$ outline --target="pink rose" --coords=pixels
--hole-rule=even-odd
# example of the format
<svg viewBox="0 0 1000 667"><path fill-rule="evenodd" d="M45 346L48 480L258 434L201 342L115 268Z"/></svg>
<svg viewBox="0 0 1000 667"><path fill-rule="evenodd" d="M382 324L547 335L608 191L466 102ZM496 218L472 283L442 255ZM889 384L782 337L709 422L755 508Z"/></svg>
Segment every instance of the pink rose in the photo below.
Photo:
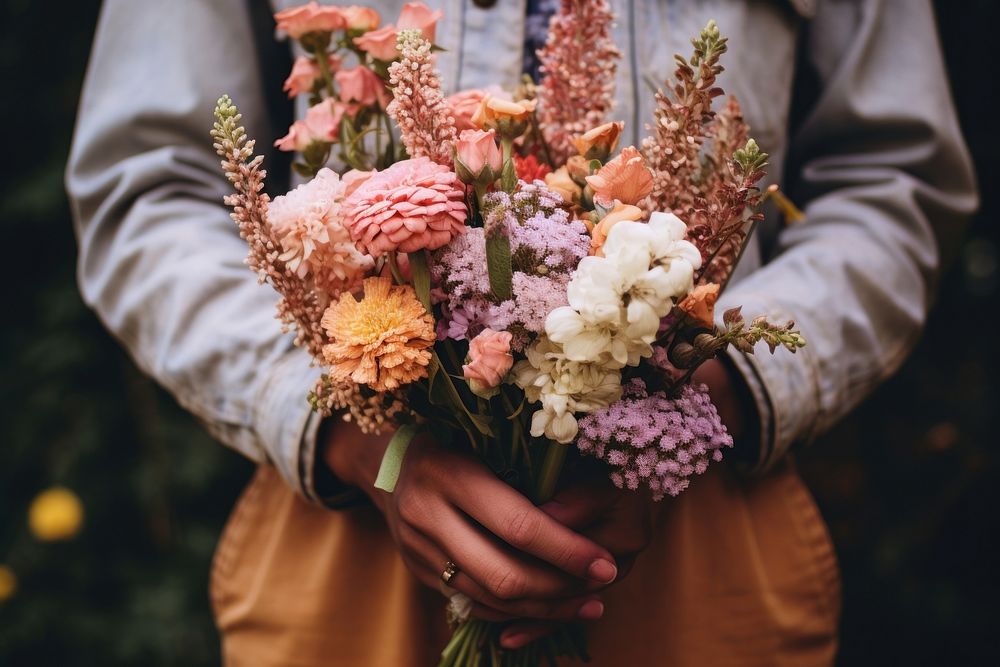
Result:
<svg viewBox="0 0 1000 667"><path fill-rule="evenodd" d="M281 151L290 152L302 152L312 143L313 139L305 121L298 120L291 125L286 135L278 139L274 142L274 146Z"/></svg>
<svg viewBox="0 0 1000 667"><path fill-rule="evenodd" d="M305 34L312 32L330 32L346 28L346 20L338 7L320 5L312 0L308 4L290 8L277 13L274 17L277 23L277 29L285 32L294 39L298 39Z"/></svg>
<svg viewBox="0 0 1000 667"><path fill-rule="evenodd" d="M473 392L479 396L486 398L496 394L496 389L513 365L513 358L510 349L512 334L506 331L500 333L487 327L470 342L468 358L469 363L463 366L463 374Z"/></svg>
<svg viewBox="0 0 1000 667"><path fill-rule="evenodd" d="M465 223L468 213L465 203L465 189L451 169L433 162L427 156L397 162L383 171L374 173L357 188L345 203L351 234L361 251L376 257L390 251L411 252L425 249L432 250L445 246L455 235L466 232Z"/></svg>
<svg viewBox="0 0 1000 667"><path fill-rule="evenodd" d="M366 31L374 30L380 23L380 15L372 8L353 5L345 8L341 8L341 12L346 22L346 26L349 30Z"/></svg>
<svg viewBox="0 0 1000 667"><path fill-rule="evenodd" d="M330 142L336 142L339 137L340 124L345 114L353 110L351 106L329 98L310 108L306 114L305 122L314 139Z"/></svg>
<svg viewBox="0 0 1000 667"><path fill-rule="evenodd" d="M298 120L291 126L287 135L277 140L274 145L280 150L302 152L314 141L333 143L338 140L340 124L345 114L353 113L357 110L354 105L347 105L330 98L308 109L305 120Z"/></svg>
<svg viewBox="0 0 1000 667"><path fill-rule="evenodd" d="M385 61L392 61L397 57L398 51L396 47L397 41L397 31L393 25L389 24L379 29L367 32L353 40L355 45L375 59Z"/></svg>
<svg viewBox="0 0 1000 667"><path fill-rule="evenodd" d="M388 92L383 81L370 69L362 65L350 69L338 71L335 78L340 90L340 97L343 102L357 102L364 106L371 106L377 102L384 109L390 100Z"/></svg>
<svg viewBox="0 0 1000 667"><path fill-rule="evenodd" d="M498 178L503 166L503 158L500 148L496 142L496 136L493 130L486 131L478 130L463 130L455 146L457 158L458 175L464 182L471 183L482 180L484 185Z"/></svg>
<svg viewBox="0 0 1000 667"><path fill-rule="evenodd" d="M490 95L509 98L510 96L497 86L490 86L485 89L470 89L459 92L447 97L445 101L455 120L456 130L460 132L469 129L480 129L472 120L486 95Z"/></svg>
<svg viewBox="0 0 1000 667"><path fill-rule="evenodd" d="M421 2L411 2L403 5L397 24L397 30L413 29L421 31L425 39L433 44L435 40L437 22L444 16L441 10L433 11L425 4Z"/></svg>
<svg viewBox="0 0 1000 667"><path fill-rule="evenodd" d="M321 77L321 72L317 63L313 58L306 56L301 56L295 59L290 75L284 83L283 90L288 93L289 98L312 91L316 81ZM335 71L339 68L342 61L339 57L331 54L328 61L330 70Z"/></svg>

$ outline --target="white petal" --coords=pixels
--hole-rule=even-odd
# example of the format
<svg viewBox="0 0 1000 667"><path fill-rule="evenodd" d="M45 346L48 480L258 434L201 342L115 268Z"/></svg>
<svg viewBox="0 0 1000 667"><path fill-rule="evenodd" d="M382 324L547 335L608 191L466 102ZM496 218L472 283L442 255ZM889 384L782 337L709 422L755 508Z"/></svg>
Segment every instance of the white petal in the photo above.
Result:
<svg viewBox="0 0 1000 667"><path fill-rule="evenodd" d="M586 323L578 312L569 306L555 308L545 319L545 330L550 339L557 342L564 342L580 334L586 328Z"/></svg>
<svg viewBox="0 0 1000 667"><path fill-rule="evenodd" d="M557 442L563 444L567 444L573 441L578 432L578 424L574 415L567 411L566 413L551 420L546 431L546 435Z"/></svg>
<svg viewBox="0 0 1000 667"><path fill-rule="evenodd" d="M567 358L574 361L584 362L597 360L608 347L612 337L606 332L595 328L590 328L564 343L564 351Z"/></svg>
<svg viewBox="0 0 1000 667"><path fill-rule="evenodd" d="M651 214L648 224L654 231L659 238L672 241L683 239L686 235L687 227L685 223L673 213L655 212Z"/></svg>
<svg viewBox="0 0 1000 667"><path fill-rule="evenodd" d="M530 432L532 437L542 437L545 433L550 421L551 416L543 410L538 410L532 416Z"/></svg>

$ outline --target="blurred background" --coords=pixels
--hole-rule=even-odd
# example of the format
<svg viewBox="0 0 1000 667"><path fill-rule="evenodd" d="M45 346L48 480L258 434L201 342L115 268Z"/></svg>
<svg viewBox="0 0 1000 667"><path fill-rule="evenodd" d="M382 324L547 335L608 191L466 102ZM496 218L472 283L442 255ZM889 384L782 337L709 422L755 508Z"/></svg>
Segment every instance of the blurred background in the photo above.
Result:
<svg viewBox="0 0 1000 667"><path fill-rule="evenodd" d="M196 667L220 664L206 592L210 559L220 528L253 466L215 442L157 386L141 375L80 299L74 279L76 249L62 179L77 100L99 6L98 0L59 3L58 9L33 0L5 0L0 12L1 127L5 128L0 193L0 226L8 243L11 274L0 283L6 315L0 338L0 665L182 665ZM1000 143L995 120L997 93L995 27L1000 19L1000 4L987 0L952 3L936 2L954 93L983 190L983 206L966 239L962 254L944 277L940 299L919 348L902 370L851 417L798 458L834 535L845 583L841 666L999 665L1000 545L994 508L1000 504L1000 449L995 431L1000 400L997 336L992 327L1000 282L998 270Z"/></svg>

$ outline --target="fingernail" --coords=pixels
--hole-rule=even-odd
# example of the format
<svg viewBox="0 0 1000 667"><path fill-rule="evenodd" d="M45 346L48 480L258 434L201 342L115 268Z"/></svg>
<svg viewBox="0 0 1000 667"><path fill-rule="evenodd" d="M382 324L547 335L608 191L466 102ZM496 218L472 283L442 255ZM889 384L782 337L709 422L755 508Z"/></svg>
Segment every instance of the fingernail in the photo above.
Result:
<svg viewBox="0 0 1000 667"><path fill-rule="evenodd" d="M503 635L501 638L501 646L507 649L517 649L521 647L526 643L527 635L522 633L514 633L510 635Z"/></svg>
<svg viewBox="0 0 1000 667"><path fill-rule="evenodd" d="M590 600L580 607L578 614L579 618L586 620L596 620L602 617L604 610L604 604L599 600Z"/></svg>
<svg viewBox="0 0 1000 667"><path fill-rule="evenodd" d="M604 559L596 559L590 565L588 569L588 575L591 579L600 583L610 583L614 581L617 575L617 567L611 562Z"/></svg>

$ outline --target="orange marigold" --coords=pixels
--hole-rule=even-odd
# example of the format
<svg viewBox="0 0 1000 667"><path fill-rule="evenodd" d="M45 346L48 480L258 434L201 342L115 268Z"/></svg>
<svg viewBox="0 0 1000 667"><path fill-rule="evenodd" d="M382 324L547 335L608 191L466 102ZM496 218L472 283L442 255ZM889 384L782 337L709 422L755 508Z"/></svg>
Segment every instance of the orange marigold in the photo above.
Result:
<svg viewBox="0 0 1000 667"><path fill-rule="evenodd" d="M342 294L339 300L329 306L322 318L322 325L332 341L323 347L323 355L331 367L330 376L333 381L350 380L379 392L390 391L426 376L431 356L430 348L435 340L434 320L418 300L412 286L395 286L388 277L374 277L363 280L364 296L359 302L351 293Z"/></svg>

